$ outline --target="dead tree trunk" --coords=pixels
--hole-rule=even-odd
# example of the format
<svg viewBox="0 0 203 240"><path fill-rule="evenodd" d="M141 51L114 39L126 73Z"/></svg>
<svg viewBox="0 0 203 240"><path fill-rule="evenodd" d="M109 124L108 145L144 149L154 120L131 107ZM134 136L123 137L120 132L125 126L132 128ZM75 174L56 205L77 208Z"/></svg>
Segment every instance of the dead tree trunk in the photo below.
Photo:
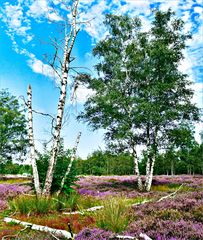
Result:
<svg viewBox="0 0 203 240"><path fill-rule="evenodd" d="M29 84L27 93L28 101L27 99L28 117L28 134L30 149L30 155L32 167L34 183L36 194L39 196L41 194L41 190L40 185L38 172L36 162L35 146L34 141L33 126L32 101L32 92L31 87Z"/></svg>
<svg viewBox="0 0 203 240"><path fill-rule="evenodd" d="M67 178L71 170L73 163L74 159L75 161L76 155L77 150L81 135L81 133L80 131L77 137L75 145L73 149L73 152L71 156L70 162L68 166L65 174L61 182L61 184L60 188L57 192L57 197L60 194L64 186L66 178Z"/></svg>
<svg viewBox="0 0 203 240"><path fill-rule="evenodd" d="M61 78L61 85L60 98L59 98L57 114L56 123L55 129L53 135L53 143L51 157L50 159L47 173L44 187L43 192L44 195L50 195L50 191L51 189L53 179L54 171L57 159L57 155L59 147L60 133L61 133L62 123L64 112L66 98L67 90L67 80L70 66L69 65L71 61L71 54L74 44L78 31L76 28L76 21L78 2L80 0L76 0L73 4L71 29L69 35L65 35L65 41L63 53L64 57L63 59L63 63L60 80Z"/></svg>

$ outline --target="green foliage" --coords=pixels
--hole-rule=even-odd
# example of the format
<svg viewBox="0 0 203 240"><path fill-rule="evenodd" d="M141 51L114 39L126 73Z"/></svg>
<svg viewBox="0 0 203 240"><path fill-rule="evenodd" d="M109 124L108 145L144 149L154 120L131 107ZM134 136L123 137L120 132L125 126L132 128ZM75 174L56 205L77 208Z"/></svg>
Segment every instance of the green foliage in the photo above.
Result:
<svg viewBox="0 0 203 240"><path fill-rule="evenodd" d="M13 164L11 160L8 160L6 163L0 164L0 174L21 174L25 173L30 174L32 173L31 167L30 165L26 165L14 163Z"/></svg>
<svg viewBox="0 0 203 240"><path fill-rule="evenodd" d="M13 96L6 90L0 90L0 146L0 165L8 161L11 161L15 154L15 160L22 160L26 153L26 149L28 142L26 136L27 132L26 127L26 120L24 115L24 111L20 105L17 98Z"/></svg>
<svg viewBox="0 0 203 240"><path fill-rule="evenodd" d="M21 197L16 198L13 200L9 201L9 206L12 211L21 213L22 214L27 214L31 212L33 210L32 203L31 199L24 196L19 196Z"/></svg>
<svg viewBox="0 0 203 240"><path fill-rule="evenodd" d="M51 190L52 192L53 193L57 191L60 187L61 181L67 169L68 165L70 161L70 151L65 151L63 145L64 144L61 144L57 159L52 186ZM37 162L37 164L39 175L40 181L43 185L45 180L48 167L48 163L50 158L50 152L46 152L45 154L39 154ZM68 195L73 191L74 191L72 187L75 186L75 183L77 180L76 162L74 161L70 172L68 176L65 181L64 187L62 190L63 193Z"/></svg>
<svg viewBox="0 0 203 240"><path fill-rule="evenodd" d="M186 48L186 41L191 38L190 34L185 34L183 21L175 17L173 12L169 9L167 12L156 11L150 30L146 32L141 31L141 22L139 19L126 16L107 15L105 23L109 31L109 35L105 39L100 41L93 50L94 55L99 59L99 63L95 67L98 73L98 77L94 78L86 74L82 74L76 79L88 88L93 90L96 94L90 96L85 104L84 111L80 114L79 119L86 122L91 126L93 130L103 128L106 130L105 138L107 142L112 149L131 152L136 157L136 145L144 145L148 147L148 154L146 157L151 163L153 158L163 146L168 144L171 140L170 135L172 130L177 129L183 121L195 121L199 119L199 110L191 101L193 94L191 87L191 82L186 75L180 72L178 67L184 58L183 52Z"/></svg>
<svg viewBox="0 0 203 240"><path fill-rule="evenodd" d="M56 210L54 207L54 201L50 198L42 197L28 196L24 196L22 195L18 197L10 201L9 200L9 205L12 211L15 211L25 215L30 214L46 214L52 210Z"/></svg>
<svg viewBox="0 0 203 240"><path fill-rule="evenodd" d="M102 204L101 200L94 198L90 196L80 196L78 193L74 192L68 195L63 195L63 194L58 196L52 195L52 197L42 197L44 196L39 197L26 195L22 195L9 201L9 206L11 211L26 215L29 214L46 214L54 211L58 212L67 211L65 212L70 212L79 210L83 210L92 207L97 206Z"/></svg>
<svg viewBox="0 0 203 240"><path fill-rule="evenodd" d="M128 175L133 174L133 159L128 153L122 154L124 153L118 154L113 154L107 151L104 151L98 150L89 155L86 160L78 160L77 163L77 170L80 175L84 174L91 175Z"/></svg>
<svg viewBox="0 0 203 240"><path fill-rule="evenodd" d="M128 211L129 207L126 203L126 199L124 198L110 198L103 202L104 208L96 213L95 215L96 221L96 223L98 227L103 229L110 230L117 233L124 231L128 225L129 221Z"/></svg>

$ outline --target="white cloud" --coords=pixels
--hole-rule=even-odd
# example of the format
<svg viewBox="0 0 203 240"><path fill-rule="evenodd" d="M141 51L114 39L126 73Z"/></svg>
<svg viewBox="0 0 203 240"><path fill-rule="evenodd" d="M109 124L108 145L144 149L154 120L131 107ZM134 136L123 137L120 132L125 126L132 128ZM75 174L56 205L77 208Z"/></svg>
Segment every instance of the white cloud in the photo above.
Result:
<svg viewBox="0 0 203 240"><path fill-rule="evenodd" d="M32 40L32 35L30 34L28 34L28 30L32 29L31 28L30 25L30 21L26 19L25 15L24 17L23 8L19 5L12 5L8 3L6 3L5 2L4 7L0 8L0 10L2 13L2 20L7 26L7 32L8 36L10 33L11 35L16 34L16 35L24 37L24 39L28 42Z"/></svg>
<svg viewBox="0 0 203 240"><path fill-rule="evenodd" d="M30 16L37 19L38 18L44 17L47 18L52 21L59 21L63 20L61 18L53 8L49 6L48 1L46 0L35 0L29 7L29 9L27 13ZM55 3L56 5L56 2Z"/></svg>
<svg viewBox="0 0 203 240"><path fill-rule="evenodd" d="M197 104L197 107L202 108L203 108L203 82L199 83L194 83L192 86L193 91L194 89L194 93L193 102Z"/></svg>
<svg viewBox="0 0 203 240"><path fill-rule="evenodd" d="M90 96L94 94L93 90L89 89L84 86L79 86L76 92L76 101L81 104L84 104L85 102L88 98Z"/></svg>
<svg viewBox="0 0 203 240"><path fill-rule="evenodd" d="M101 1L98 3L91 6L91 2L85 2L83 0L82 4L79 5L79 10L80 14L79 17L79 21L84 22L90 21L87 23L83 24L83 28L92 38L97 40L102 39L105 37L107 31L103 23L103 22L105 18L104 12L107 10L108 10L108 6L106 2L107 1Z"/></svg>
<svg viewBox="0 0 203 240"><path fill-rule="evenodd" d="M32 71L36 73L41 74L55 80L57 84L58 81L58 77L57 79L56 75L53 70L49 65L44 63L40 60L35 57L34 55L30 55L30 59L28 60L27 61L28 66L32 69Z"/></svg>

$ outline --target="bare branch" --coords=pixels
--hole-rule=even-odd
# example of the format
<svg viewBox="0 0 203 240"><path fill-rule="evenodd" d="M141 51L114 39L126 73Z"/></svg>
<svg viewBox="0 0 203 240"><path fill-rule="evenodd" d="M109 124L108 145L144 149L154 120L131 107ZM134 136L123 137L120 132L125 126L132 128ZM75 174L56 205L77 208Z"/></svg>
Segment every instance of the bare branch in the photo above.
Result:
<svg viewBox="0 0 203 240"><path fill-rule="evenodd" d="M55 117L50 114L37 111L37 110L32 109L32 113L33 112L37 114L38 114L49 117L55 120Z"/></svg>

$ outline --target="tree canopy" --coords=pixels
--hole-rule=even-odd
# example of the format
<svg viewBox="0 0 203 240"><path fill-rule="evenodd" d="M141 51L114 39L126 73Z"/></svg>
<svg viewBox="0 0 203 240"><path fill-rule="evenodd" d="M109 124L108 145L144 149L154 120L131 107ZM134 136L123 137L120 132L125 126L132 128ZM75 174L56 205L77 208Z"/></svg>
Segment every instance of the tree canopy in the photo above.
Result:
<svg viewBox="0 0 203 240"><path fill-rule="evenodd" d="M133 154L135 161L135 172L139 177L139 171L138 166L136 149L138 145L144 145L147 147L148 157L146 169L147 178L145 186L149 191L151 184L154 165L157 153L162 147L165 142L169 141L169 136L171 131L179 126L182 121L189 121L198 120L198 108L190 102L193 96L193 92L190 87L191 81L186 74L179 71L179 66L184 58L183 51L186 47L186 40L192 36L184 32L184 22L176 17L170 9L166 12L156 11L154 19L150 30L146 32L141 28L141 21L137 18L131 18L127 16L123 16L107 15L105 23L109 30L109 34L105 39L100 41L93 50L94 55L98 57L99 62L95 67L99 76L94 78L86 74L82 74L78 77L78 81L94 91L95 94L88 99L85 105L84 110L78 118L87 122L94 129L103 128L107 130L105 137L111 147L123 150L127 149Z"/></svg>
<svg viewBox="0 0 203 240"><path fill-rule="evenodd" d="M27 135L26 122L25 116L24 111L21 107L17 98L13 96L6 90L0 90L0 146L0 163L4 163L13 159L17 160L21 160L26 153L27 141L26 133Z"/></svg>

